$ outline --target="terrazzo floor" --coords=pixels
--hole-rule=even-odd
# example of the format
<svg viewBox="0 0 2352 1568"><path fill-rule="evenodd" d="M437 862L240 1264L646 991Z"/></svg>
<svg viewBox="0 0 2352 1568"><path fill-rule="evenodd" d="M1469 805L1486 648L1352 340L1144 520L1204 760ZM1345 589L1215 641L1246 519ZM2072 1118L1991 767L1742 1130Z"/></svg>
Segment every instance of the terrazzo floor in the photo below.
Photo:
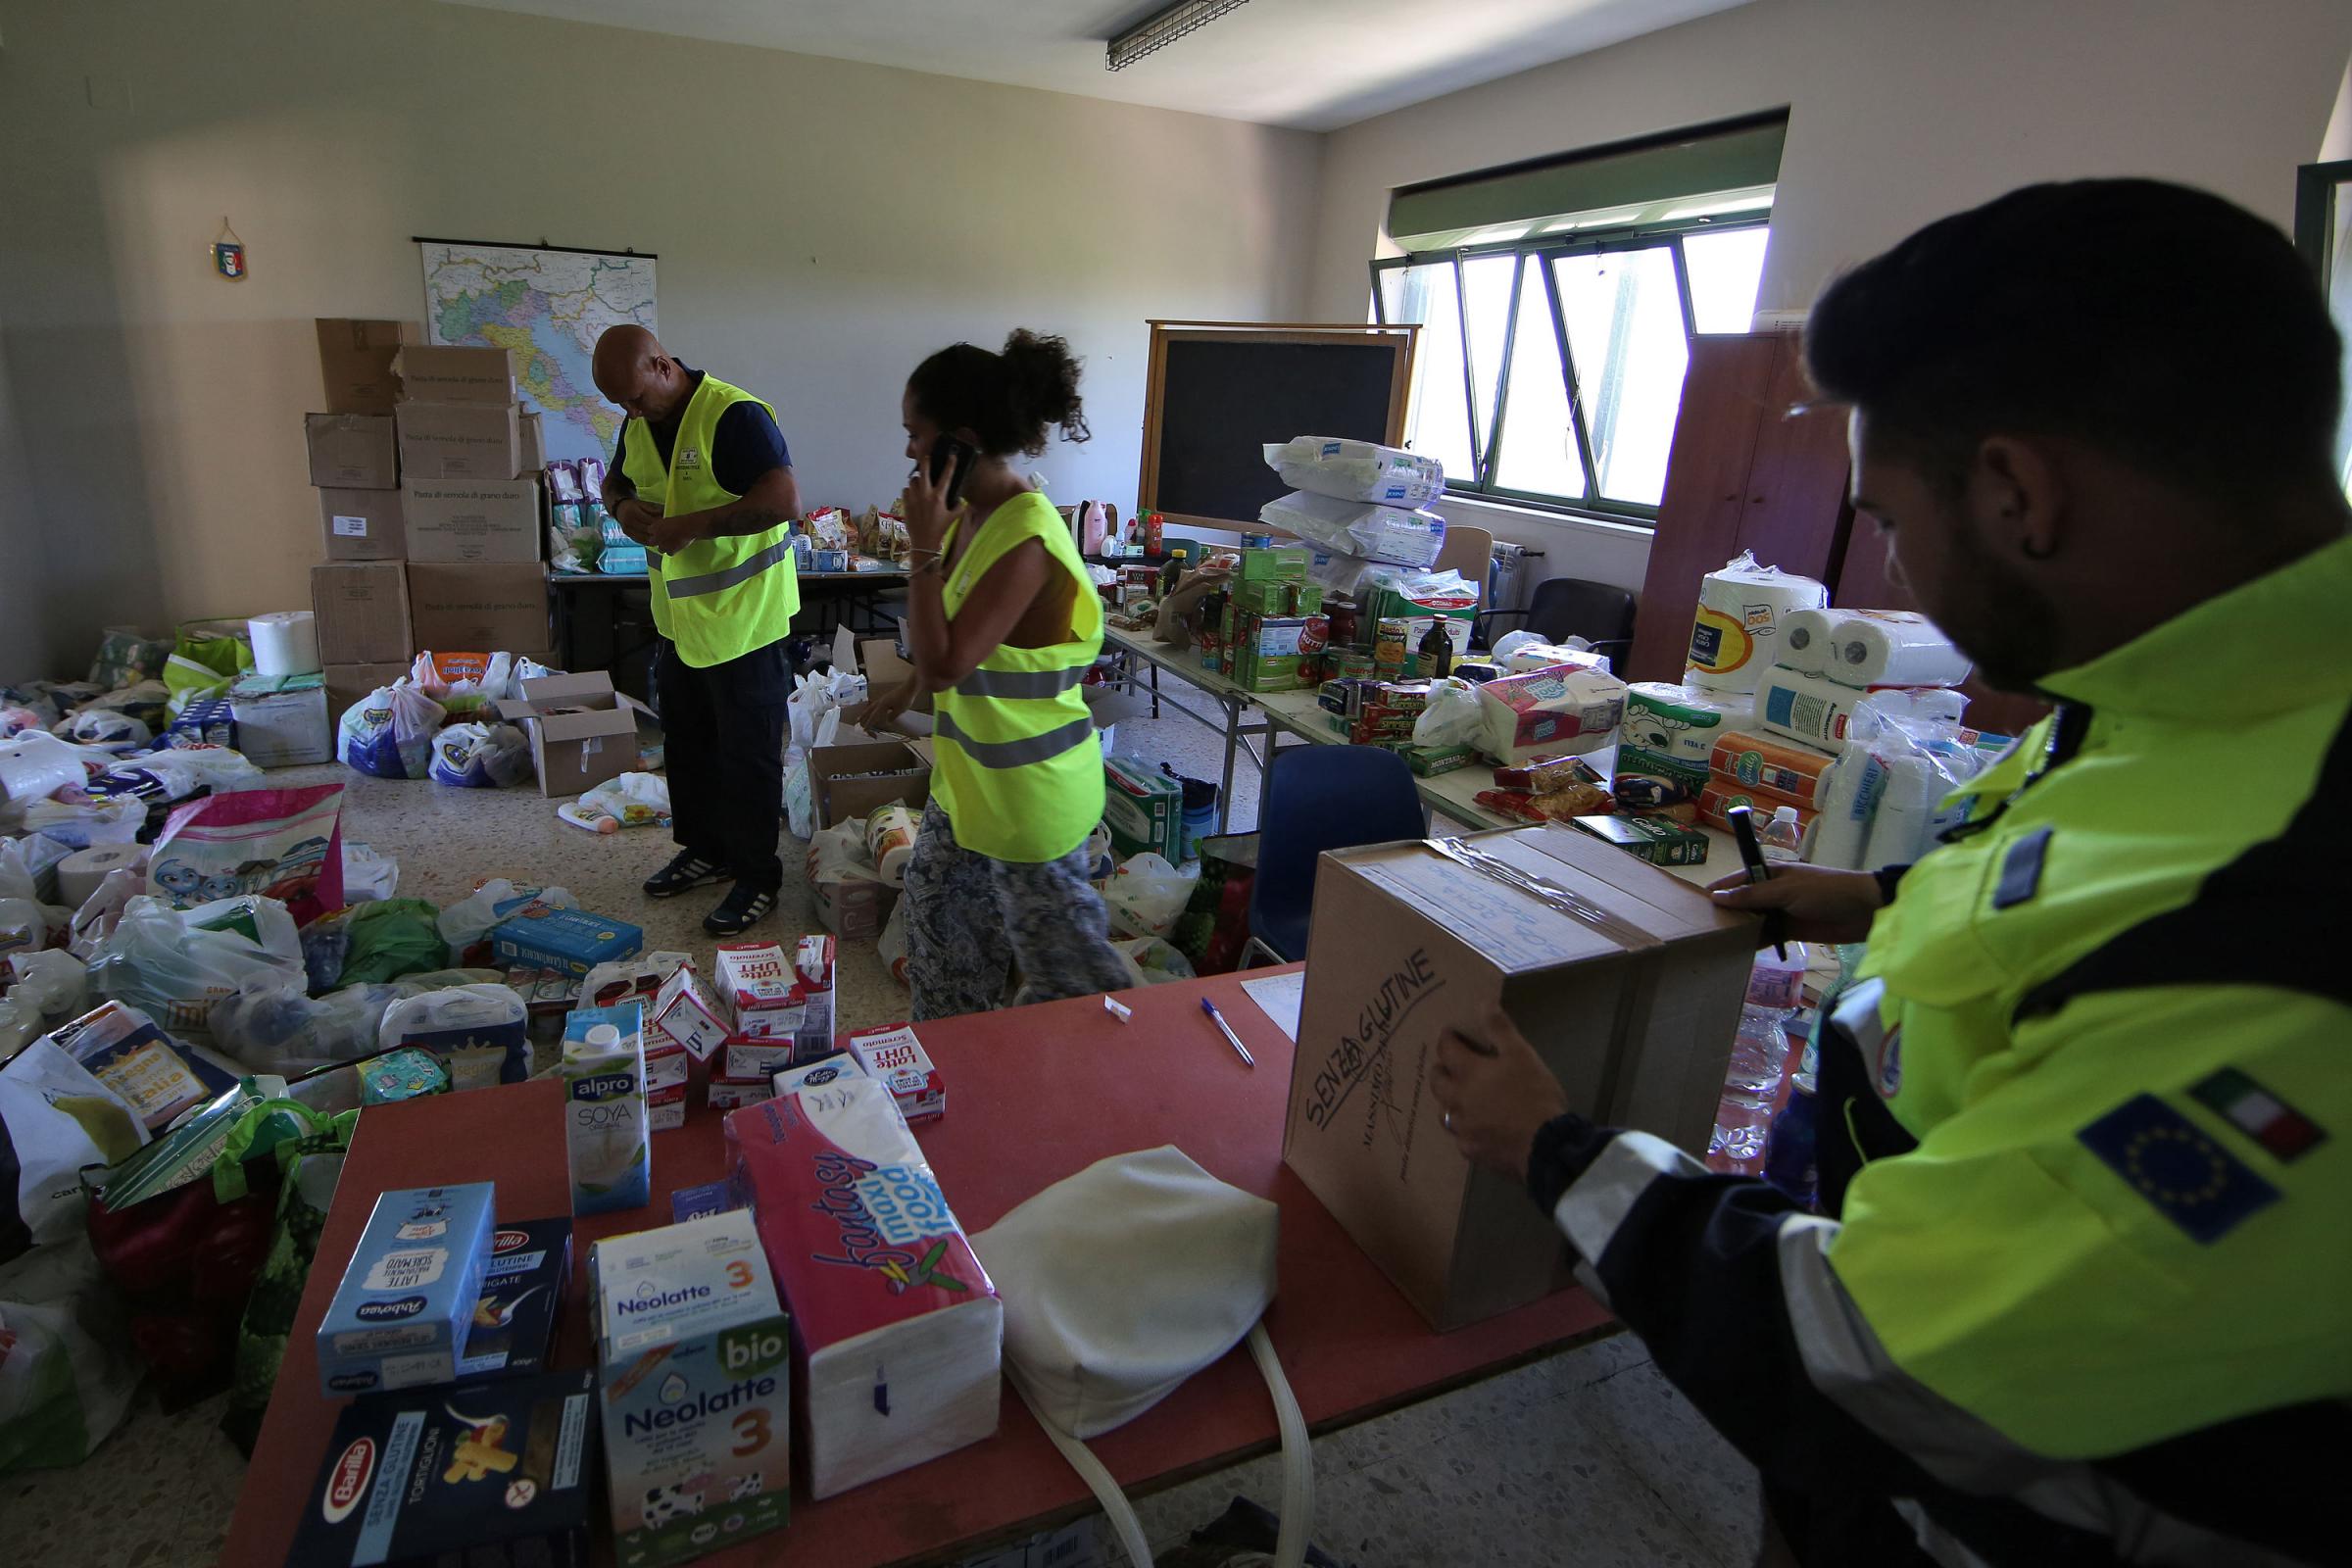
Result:
<svg viewBox="0 0 2352 1568"><path fill-rule="evenodd" d="M1621 1334L1317 1440L1317 1544L1356 1568L1445 1564L1695 1565L1745 1568L1757 1549L1754 1473L1658 1374L1639 1341ZM667 836L650 828L601 838L562 824L536 791L473 792L366 778L332 766L277 773L287 785L335 779L348 785L344 834L400 861L399 895L447 905L492 875L567 887L586 907L622 914L644 926L647 947L686 951L707 964L712 944L699 923L723 887L662 903L644 900L637 885L673 852ZM8 1561L76 1568L163 1568L215 1561L245 1465L219 1428L220 1397L167 1416L145 1395L129 1421L82 1466L0 1478L0 1537ZM1280 1504L1280 1462L1271 1455L1137 1500L1153 1549L1173 1547L1241 1494L1272 1507ZM905 997L868 943L846 943L840 952L838 1008L843 1029L894 1022L905 1015ZM1203 726L1173 715L1120 724L1117 749L1172 762L1181 773L1216 779L1223 744ZM780 911L758 930L780 937L820 929L790 840ZM1255 770L1244 760L1233 802L1237 827L1255 821Z"/></svg>

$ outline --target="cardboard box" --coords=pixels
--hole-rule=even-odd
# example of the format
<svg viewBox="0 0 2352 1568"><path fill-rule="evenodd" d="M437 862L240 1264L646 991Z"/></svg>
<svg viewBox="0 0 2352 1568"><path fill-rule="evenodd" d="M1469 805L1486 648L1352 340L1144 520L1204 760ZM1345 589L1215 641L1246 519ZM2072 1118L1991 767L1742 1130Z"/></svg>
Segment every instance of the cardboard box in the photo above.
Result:
<svg viewBox="0 0 2352 1568"><path fill-rule="evenodd" d="M412 477L400 490L407 559L427 564L535 564L541 560L543 536L539 484L535 478L427 480ZM535 645L547 640L543 629L528 640Z"/></svg>
<svg viewBox="0 0 2352 1568"><path fill-rule="evenodd" d="M340 1413L313 1493L300 1507L300 1526L288 1562L302 1565L465 1563L473 1568L580 1563L590 1561L598 1398L596 1372L581 1368L354 1400Z"/></svg>
<svg viewBox="0 0 2352 1568"><path fill-rule="evenodd" d="M546 461L542 416L536 411L520 415L518 427L519 441L519 463L515 471L519 475L537 475L546 467Z"/></svg>
<svg viewBox="0 0 2352 1568"><path fill-rule="evenodd" d="M409 481L513 480L521 469L520 410L514 405L404 402L396 408L395 418L401 472Z"/></svg>
<svg viewBox="0 0 2352 1568"><path fill-rule="evenodd" d="M313 608L320 660L329 666L400 662L404 669L415 651L406 569L399 562L326 564L312 567Z"/></svg>
<svg viewBox="0 0 2352 1568"><path fill-rule="evenodd" d="M900 740L866 740L815 748L809 757L812 797L819 827L830 827L851 819L862 820L875 809L898 800L919 814L928 801L930 767L906 742Z"/></svg>
<svg viewBox="0 0 2352 1568"><path fill-rule="evenodd" d="M398 484L398 460L393 419L386 416L333 414L307 414L304 420L309 457L310 481L314 486L358 489L391 489Z"/></svg>
<svg viewBox="0 0 2352 1568"><path fill-rule="evenodd" d="M1754 950L1753 919L1718 910L1702 891L1585 834L1550 825L1471 836L1463 843L1555 893L1543 898L1416 842L1337 852L1322 857L1285 1136L1285 1159L1432 1324L1446 1330L1529 1302L1568 1283L1566 1252L1554 1225L1513 1180L1469 1166L1445 1131L1425 1080L1441 1033L1456 1027L1475 1033L1499 1003L1560 1077L1570 1102L1603 1123L1643 1129L1702 1152L1713 1125Z"/></svg>
<svg viewBox="0 0 2352 1568"><path fill-rule="evenodd" d="M405 559L406 547L401 489L320 488L318 492L324 554L328 561L396 561Z"/></svg>
<svg viewBox="0 0 2352 1568"><path fill-rule="evenodd" d="M465 1354L493 1243L493 1188L486 1182L388 1192L380 1195L317 1332L317 1361L321 1390L329 1399L353 1393L449 1383Z"/></svg>
<svg viewBox="0 0 2352 1568"><path fill-rule="evenodd" d="M342 713L376 690L411 672L413 665L410 660L376 662L330 663L324 667L324 682L330 722L339 720Z"/></svg>
<svg viewBox="0 0 2352 1568"><path fill-rule="evenodd" d="M410 562L405 569L415 648L473 651L513 651L545 647L550 641L545 570L537 563L471 564Z"/></svg>
<svg viewBox="0 0 2352 1568"><path fill-rule="evenodd" d="M405 344L398 350L390 368L401 384L401 401L511 405L516 401L512 352L499 348Z"/></svg>
<svg viewBox="0 0 2352 1568"><path fill-rule="evenodd" d="M1711 844L1706 834L1664 817L1616 813L1574 817L1571 826L1650 862L1662 865L1705 864Z"/></svg>
<svg viewBox="0 0 2352 1568"><path fill-rule="evenodd" d="M326 411L335 414L391 414L398 394L398 382L392 371L392 360L404 344L423 341L422 326L414 322L345 318L315 318Z"/></svg>
<svg viewBox="0 0 2352 1568"><path fill-rule="evenodd" d="M910 679L915 672L912 663L899 654L896 642L891 639L879 638L859 642L858 652L861 668L867 677L869 690L877 693ZM928 714L934 711L933 695L925 691L906 710Z"/></svg>
<svg viewBox="0 0 2352 1568"><path fill-rule="evenodd" d="M542 794L548 797L575 795L637 765L636 709L629 700L613 691L609 673L600 671L550 676L521 683L523 698L497 703L498 716L521 724L529 735Z"/></svg>
<svg viewBox="0 0 2352 1568"><path fill-rule="evenodd" d="M239 748L254 764L265 768L333 761L335 751L323 674L273 676L253 675L241 678L231 686L229 698Z"/></svg>
<svg viewBox="0 0 2352 1568"><path fill-rule="evenodd" d="M1103 822L1111 836L1114 853L1122 859L1150 850L1176 863L1182 864L1182 786L1174 779L1140 758L1111 756L1104 759L1106 797Z"/></svg>
<svg viewBox="0 0 2352 1568"><path fill-rule="evenodd" d="M504 970L525 965L584 977L599 965L642 952L642 929L628 922L590 911L549 907L534 901L491 929L492 964ZM574 1008L574 1014L598 1009Z"/></svg>

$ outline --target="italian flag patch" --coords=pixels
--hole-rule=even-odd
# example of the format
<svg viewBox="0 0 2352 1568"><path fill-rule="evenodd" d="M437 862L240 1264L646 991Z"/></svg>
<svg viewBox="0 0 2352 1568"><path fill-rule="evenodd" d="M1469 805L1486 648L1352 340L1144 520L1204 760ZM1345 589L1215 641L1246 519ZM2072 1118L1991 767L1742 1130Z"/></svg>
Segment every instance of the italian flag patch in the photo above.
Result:
<svg viewBox="0 0 2352 1568"><path fill-rule="evenodd" d="M2281 1162L2292 1162L2328 1138L2321 1127L2237 1068L2224 1068L2190 1088L2192 1097L2244 1133Z"/></svg>

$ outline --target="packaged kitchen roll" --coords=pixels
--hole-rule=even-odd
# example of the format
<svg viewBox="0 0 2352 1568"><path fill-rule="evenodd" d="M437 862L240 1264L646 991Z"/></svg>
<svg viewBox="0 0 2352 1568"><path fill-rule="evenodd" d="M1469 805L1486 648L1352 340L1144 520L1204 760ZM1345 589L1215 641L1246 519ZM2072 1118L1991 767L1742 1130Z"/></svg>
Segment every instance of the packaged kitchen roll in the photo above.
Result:
<svg viewBox="0 0 2352 1568"><path fill-rule="evenodd" d="M1656 756L1702 764L1707 763L1717 740L1725 730L1746 722L1754 706L1748 697L1666 682L1642 682L1627 686L1623 724L1623 743Z"/></svg>
<svg viewBox="0 0 2352 1568"><path fill-rule="evenodd" d="M1754 699L1753 722L1766 729L1815 747L1834 749L1846 739L1857 710L1870 694L1858 689L1777 665L1765 672Z"/></svg>
<svg viewBox="0 0 2352 1568"><path fill-rule="evenodd" d="M1744 552L1724 567L1702 578L1684 681L1721 691L1755 692L1764 671L1774 664L1781 645L1777 629L1784 619L1797 611L1825 609L1829 592L1821 582L1758 564L1751 553Z"/></svg>
<svg viewBox="0 0 2352 1568"><path fill-rule="evenodd" d="M867 847L884 883L893 887L903 886L906 866L910 858L919 826L917 817L905 806L894 803L874 809L867 818Z"/></svg>
<svg viewBox="0 0 2352 1568"><path fill-rule="evenodd" d="M1822 781L1817 828L1806 858L1813 864L1836 869L1866 869L1865 852L1880 801L1885 793L1888 775L1887 764L1863 743L1847 741Z"/></svg>
<svg viewBox="0 0 2352 1568"><path fill-rule="evenodd" d="M133 870L143 878L149 856L147 848L133 844L93 845L69 855L57 867L58 903L78 909L98 888L108 872L120 869Z"/></svg>
<svg viewBox="0 0 2352 1568"><path fill-rule="evenodd" d="M1880 685L1936 687L1956 686L1969 677L1973 664L1923 613L1895 611L1850 611L1832 613L1835 621L1829 632L1829 658L1817 671L1847 685L1861 687Z"/></svg>
<svg viewBox="0 0 2352 1568"><path fill-rule="evenodd" d="M256 674L271 677L321 673L323 667L319 656L313 611L286 611L254 616L246 624L253 649Z"/></svg>

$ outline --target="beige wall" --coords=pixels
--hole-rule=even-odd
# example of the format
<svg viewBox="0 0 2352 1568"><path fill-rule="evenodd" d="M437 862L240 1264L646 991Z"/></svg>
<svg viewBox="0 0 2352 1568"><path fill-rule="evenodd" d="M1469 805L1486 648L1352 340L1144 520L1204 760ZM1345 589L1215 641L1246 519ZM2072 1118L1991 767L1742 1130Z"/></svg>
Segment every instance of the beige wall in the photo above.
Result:
<svg viewBox="0 0 2352 1568"><path fill-rule="evenodd" d="M1381 229L1394 186L1781 106L1791 113L1759 308L1799 311L1835 270L1877 252L1930 220L2039 178L2147 173L2208 186L2287 226L2296 166L2317 156L2352 45L2352 7L2341 0L1759 0L1755 3L1335 131L1325 147L1308 312L1324 319L1360 318L1368 299L1367 260L1389 247ZM1621 532L1531 521L1524 514L1476 520L1548 549L1548 572L1638 584L1646 550L1631 550Z"/></svg>
<svg viewBox="0 0 2352 1568"><path fill-rule="evenodd" d="M29 499L30 476L25 460L6 354L0 351L0 684L51 675L46 645L46 541ZM0 297L0 347L5 344L5 299ZM70 666L55 673L81 673Z"/></svg>
<svg viewBox="0 0 2352 1568"><path fill-rule="evenodd" d="M962 336L994 346L1014 323L1065 332L1084 356L1095 441L1041 460L1056 494L1131 501L1137 468L1147 318L1289 318L1298 315L1319 137L1054 94L409 0L98 0L68 6L0 2L0 264L9 279L0 362L13 370L31 483L3 489L12 537L25 509L58 545L40 583L55 668L84 663L98 625L304 605L318 533L299 416L319 402L313 317L420 315L416 233L659 251L662 335L682 356L774 402L810 499L856 507L890 500L904 474L898 393L920 355ZM252 276L234 285L210 274L206 252L224 213L251 249ZM26 595L19 561L0 558L11 607Z"/></svg>

